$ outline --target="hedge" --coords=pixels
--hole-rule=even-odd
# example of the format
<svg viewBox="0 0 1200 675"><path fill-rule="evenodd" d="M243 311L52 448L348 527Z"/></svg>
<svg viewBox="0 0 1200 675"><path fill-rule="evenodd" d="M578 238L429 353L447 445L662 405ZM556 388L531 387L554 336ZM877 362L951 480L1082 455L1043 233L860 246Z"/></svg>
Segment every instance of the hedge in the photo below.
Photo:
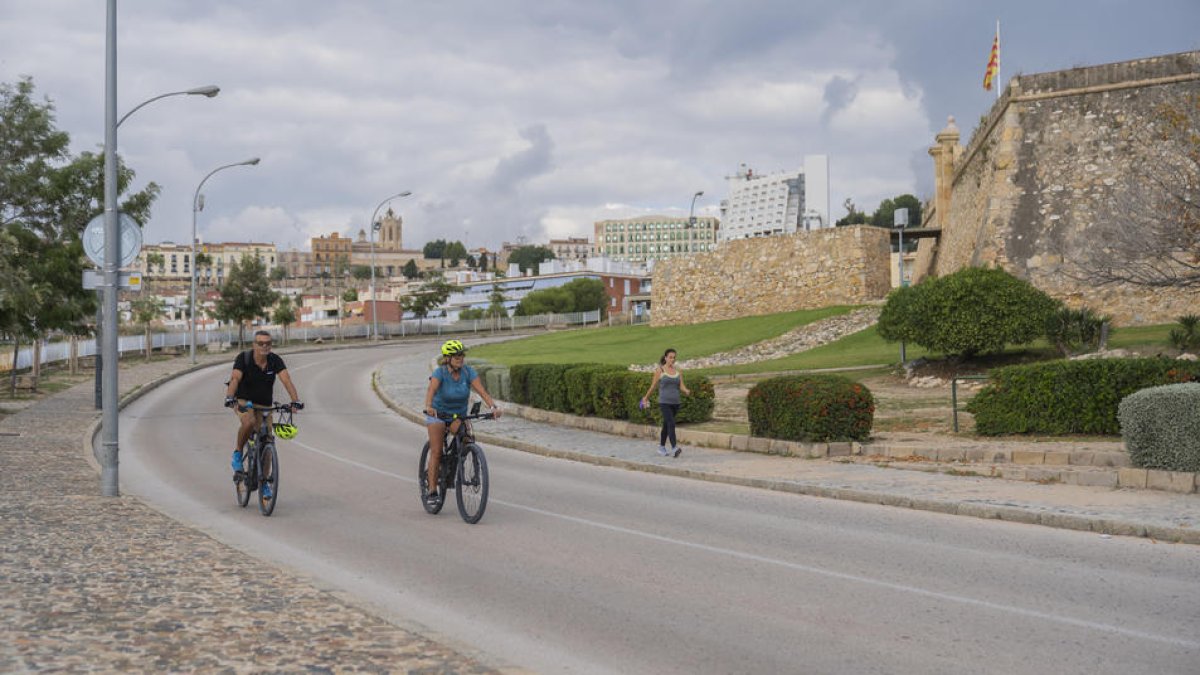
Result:
<svg viewBox="0 0 1200 675"><path fill-rule="evenodd" d="M623 385L620 392L621 398L626 410L626 419L638 423L659 425L663 422L656 389L651 392L647 407L643 409L639 408L640 399L651 385L653 374L626 371ZM676 417L676 423L693 423L711 420L715 404L714 388L708 377L684 375L683 384L691 391L690 395L681 395L681 405Z"/></svg>
<svg viewBox="0 0 1200 675"><path fill-rule="evenodd" d="M566 384L566 388L569 412L576 415L586 416L595 414L594 401L594 393L596 389L595 377L600 373L607 372L624 372L624 367L610 364L577 364L564 372L563 377Z"/></svg>
<svg viewBox="0 0 1200 675"><path fill-rule="evenodd" d="M1133 465L1137 467L1175 471L1200 472L1200 383L1189 382L1148 388L1133 393L1121 400L1118 407L1118 418L1123 439Z"/></svg>
<svg viewBox="0 0 1200 675"><path fill-rule="evenodd" d="M758 383L747 394L747 404L751 434L755 436L809 442L844 441L862 441L869 437L872 426L875 407L873 396L867 387L842 376L830 375L801 375L771 378Z"/></svg>
<svg viewBox="0 0 1200 675"><path fill-rule="evenodd" d="M1144 388L1185 381L1200 375L1200 363L1164 358L1132 358L1128 359L1095 359L1049 362L1000 368L989 372L989 382L965 408L975 416L976 432L982 435L1037 433L1042 434L1119 434L1118 405L1126 396Z"/></svg>

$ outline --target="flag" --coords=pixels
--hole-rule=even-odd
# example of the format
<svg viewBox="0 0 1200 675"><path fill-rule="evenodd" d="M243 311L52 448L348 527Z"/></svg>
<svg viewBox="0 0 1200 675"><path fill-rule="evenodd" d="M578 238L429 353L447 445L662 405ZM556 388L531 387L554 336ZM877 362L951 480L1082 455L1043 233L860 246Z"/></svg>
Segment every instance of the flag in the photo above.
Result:
<svg viewBox="0 0 1200 675"><path fill-rule="evenodd" d="M993 81L999 70L999 30L997 26L997 31L993 43L983 82L984 90L991 91L993 86Z"/></svg>

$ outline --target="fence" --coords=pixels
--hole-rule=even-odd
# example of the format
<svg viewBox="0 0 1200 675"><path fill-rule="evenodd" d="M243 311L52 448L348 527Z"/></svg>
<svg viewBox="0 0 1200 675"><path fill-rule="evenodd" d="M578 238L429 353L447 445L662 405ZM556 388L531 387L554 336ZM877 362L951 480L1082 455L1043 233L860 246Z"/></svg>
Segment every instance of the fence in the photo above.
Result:
<svg viewBox="0 0 1200 675"><path fill-rule="evenodd" d="M600 311L587 312L459 321L448 321L443 318L435 318L378 324L379 336L387 338L415 336L511 331L538 328L566 327L600 323ZM288 328L287 335L289 341L310 342L368 338L371 328L369 324L356 323L342 326L311 326ZM71 358L71 340L42 341L40 348L40 363L65 362ZM198 330L196 338L197 349L205 348L210 344L225 346L235 343L238 335L236 327L217 330ZM190 335L186 332L151 333L151 349L188 348ZM120 336L118 340L118 354L144 353L146 346L145 334ZM75 340L77 358L91 357L97 354L96 341L91 338ZM34 349L30 346L19 349L15 366L19 370L32 368ZM248 341L255 330L267 330L281 338L284 330L278 326L255 326L246 328L245 337ZM0 371L12 370L13 352L11 347L6 351L0 350Z"/></svg>

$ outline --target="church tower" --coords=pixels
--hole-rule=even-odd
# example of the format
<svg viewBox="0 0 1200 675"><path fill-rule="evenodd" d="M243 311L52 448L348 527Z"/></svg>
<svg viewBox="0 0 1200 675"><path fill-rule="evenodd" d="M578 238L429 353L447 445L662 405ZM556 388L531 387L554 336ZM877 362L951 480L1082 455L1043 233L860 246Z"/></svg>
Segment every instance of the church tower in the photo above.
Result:
<svg viewBox="0 0 1200 675"><path fill-rule="evenodd" d="M380 250L398 251L402 249L402 218L396 214L390 206L380 221L381 227L376 240L376 244Z"/></svg>

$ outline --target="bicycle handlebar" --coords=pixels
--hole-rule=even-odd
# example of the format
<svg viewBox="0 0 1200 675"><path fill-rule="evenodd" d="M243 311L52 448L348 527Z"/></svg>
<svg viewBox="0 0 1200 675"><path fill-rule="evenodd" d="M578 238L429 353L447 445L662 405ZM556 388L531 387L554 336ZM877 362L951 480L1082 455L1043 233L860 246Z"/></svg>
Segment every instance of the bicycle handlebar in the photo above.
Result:
<svg viewBox="0 0 1200 675"><path fill-rule="evenodd" d="M438 414L437 418L443 421L450 422L457 420L495 419L495 411L488 411L490 412L462 415L455 414L447 415Z"/></svg>

